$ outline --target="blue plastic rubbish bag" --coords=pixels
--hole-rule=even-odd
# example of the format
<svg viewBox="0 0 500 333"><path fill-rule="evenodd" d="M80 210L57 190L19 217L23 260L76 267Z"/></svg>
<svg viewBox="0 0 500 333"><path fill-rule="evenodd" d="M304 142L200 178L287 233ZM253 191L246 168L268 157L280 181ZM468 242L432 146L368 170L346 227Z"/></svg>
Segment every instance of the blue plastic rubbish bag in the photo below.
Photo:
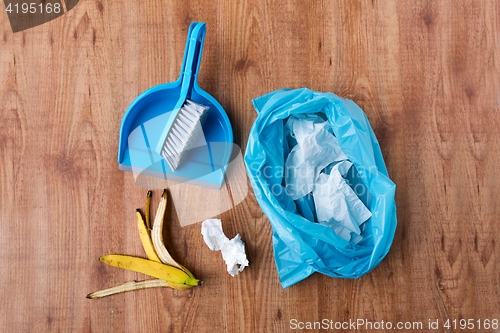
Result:
<svg viewBox="0 0 500 333"><path fill-rule="evenodd" d="M387 254L392 243L396 226L395 185L389 178L378 142L365 114L354 102L329 93L317 92L304 88L295 90L285 89L275 91L257 98L252 101L258 115L251 129L244 159L249 177L256 197L273 228L273 239L274 257L282 286L286 288L300 281L317 271L332 277L357 278L369 272L376 267ZM315 215L312 199L310 194L295 201L290 198L284 186L284 167L286 158L290 151L284 132L285 123L291 115L308 113L324 114L332 126L333 132L342 150L357 170L358 183L368 190L360 198L372 214L371 218L362 225L362 240L358 243L348 241L337 235L332 228L311 221ZM352 179L352 184L356 184L356 179Z"/></svg>

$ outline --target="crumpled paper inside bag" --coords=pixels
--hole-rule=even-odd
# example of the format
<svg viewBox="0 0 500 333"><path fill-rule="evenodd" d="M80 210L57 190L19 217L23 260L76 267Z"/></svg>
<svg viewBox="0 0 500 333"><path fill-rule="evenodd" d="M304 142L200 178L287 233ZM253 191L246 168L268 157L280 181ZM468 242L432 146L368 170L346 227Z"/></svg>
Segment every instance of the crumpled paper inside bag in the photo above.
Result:
<svg viewBox="0 0 500 333"><path fill-rule="evenodd" d="M352 164L342 151L328 121L319 115L315 114L300 114L290 116L285 126L285 134L287 143L292 147L285 163L285 185L288 195L296 202L299 213L310 220L315 215L318 223L332 228L337 235L348 241L357 243L362 239L360 226L371 217L371 213L344 178L352 168ZM307 204L310 200L311 193L314 200L314 207L307 209Z"/></svg>

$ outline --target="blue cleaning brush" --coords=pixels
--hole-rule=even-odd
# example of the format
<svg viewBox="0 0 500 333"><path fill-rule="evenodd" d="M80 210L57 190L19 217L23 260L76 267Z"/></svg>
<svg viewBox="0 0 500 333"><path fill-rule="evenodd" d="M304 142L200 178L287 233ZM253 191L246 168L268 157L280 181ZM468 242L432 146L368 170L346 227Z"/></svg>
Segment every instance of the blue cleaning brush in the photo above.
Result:
<svg viewBox="0 0 500 333"><path fill-rule="evenodd" d="M156 152L166 160L172 171L175 171L180 165L197 136L200 134L202 127L208 113L209 108L190 99L197 74L197 70L201 59L201 50L206 29L204 23L199 24L193 23L189 33L186 48L186 59L184 68L180 78L181 82L179 96L178 100L167 122L156 148Z"/></svg>

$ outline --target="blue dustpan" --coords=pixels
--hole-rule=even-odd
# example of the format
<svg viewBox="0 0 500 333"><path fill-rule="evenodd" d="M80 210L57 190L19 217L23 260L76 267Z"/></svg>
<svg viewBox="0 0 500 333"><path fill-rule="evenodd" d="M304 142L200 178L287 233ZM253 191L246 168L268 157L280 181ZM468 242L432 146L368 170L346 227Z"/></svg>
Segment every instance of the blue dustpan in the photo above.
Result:
<svg viewBox="0 0 500 333"><path fill-rule="evenodd" d="M210 95L199 87L197 82L198 72L206 29L205 23L192 23L189 29L181 72L179 79L174 82L155 86L140 94L129 106L123 118L121 126L118 160L120 170L181 182L186 182L192 184L215 189L219 189L224 179L224 174L231 155L233 144L232 128L226 113L220 104ZM175 172L171 170L168 164L156 150L157 146L162 143L161 137L166 127L171 114L182 106L187 98L211 108L203 127L203 133L199 135L182 164Z"/></svg>

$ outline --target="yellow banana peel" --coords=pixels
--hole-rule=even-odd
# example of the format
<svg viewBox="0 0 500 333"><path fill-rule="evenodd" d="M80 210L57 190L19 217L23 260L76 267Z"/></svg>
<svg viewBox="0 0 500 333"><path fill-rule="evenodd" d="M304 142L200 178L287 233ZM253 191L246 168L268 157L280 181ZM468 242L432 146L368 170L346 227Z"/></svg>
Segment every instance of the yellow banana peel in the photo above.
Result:
<svg viewBox="0 0 500 333"><path fill-rule="evenodd" d="M202 283L198 280L191 277L182 270L181 269L150 260L137 257L118 255L108 255L100 258L100 260L105 263L114 267L121 268L141 273L167 281L190 286L196 286Z"/></svg>
<svg viewBox="0 0 500 333"><path fill-rule="evenodd" d="M152 191L150 190L149 189L147 193L146 210L146 215L145 213L146 221L146 228L149 235L149 230L151 229L150 218L150 204L152 195Z"/></svg>
<svg viewBox="0 0 500 333"><path fill-rule="evenodd" d="M139 210L137 209L136 213L137 215L137 219L138 229L143 247L148 258L153 261L160 262L160 260L157 255L152 242L145 224L141 214Z"/></svg>
<svg viewBox="0 0 500 333"><path fill-rule="evenodd" d="M148 258L153 261L161 262L157 255L151 240L150 236L143 219L141 214L139 210L137 211L138 228L142 244ZM158 286L167 286L177 290L183 290L193 287L189 285L187 285L174 283L166 280L164 285L159 284ZM149 196L149 191L148 194Z"/></svg>
<svg viewBox="0 0 500 333"><path fill-rule="evenodd" d="M165 189L162 195L158 209L156 214L152 232L152 241L156 252L161 261L166 264L176 267L182 270L192 278L194 278L193 274L186 268L174 260L166 248L164 244L163 237L163 229L164 219L167 203L167 190Z"/></svg>
<svg viewBox="0 0 500 333"><path fill-rule="evenodd" d="M150 231L151 227L150 218L150 206L152 191L148 190L146 205L146 216L145 221L138 208L136 212L138 229L143 247L149 260L136 257L117 255L110 255L100 258L101 261L112 266L134 271L158 278L141 281L132 281L110 288L97 291L86 296L90 299L95 299L135 290L160 287L170 287L177 290L184 290L203 283L196 279L191 272L174 260L169 253L164 244L162 235L164 218L167 202L167 193L165 188L162 196L155 219L152 234Z"/></svg>

